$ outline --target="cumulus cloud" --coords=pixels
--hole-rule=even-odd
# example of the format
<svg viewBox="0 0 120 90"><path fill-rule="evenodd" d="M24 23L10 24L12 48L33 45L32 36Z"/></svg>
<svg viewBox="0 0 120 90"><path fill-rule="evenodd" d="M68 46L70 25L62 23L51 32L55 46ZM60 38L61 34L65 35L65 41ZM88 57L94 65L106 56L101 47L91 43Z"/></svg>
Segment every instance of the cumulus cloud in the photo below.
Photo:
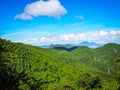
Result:
<svg viewBox="0 0 120 90"><path fill-rule="evenodd" d="M108 32L104 31L101 30L99 33L101 36L105 36L108 35Z"/></svg>
<svg viewBox="0 0 120 90"><path fill-rule="evenodd" d="M84 20L84 17L81 15L76 15L75 18L82 20Z"/></svg>
<svg viewBox="0 0 120 90"><path fill-rule="evenodd" d="M78 44L84 41L92 42L101 43L106 43L115 42L119 42L120 44L119 40L120 36L120 31L113 30L109 31L100 30L100 31L91 32L81 33L68 34L60 35L56 36L56 35L49 36L38 38L40 39L33 39L22 41L23 43L36 45L51 44Z"/></svg>
<svg viewBox="0 0 120 90"><path fill-rule="evenodd" d="M52 17L59 18L63 15L67 13L67 10L63 7L59 1L60 0L52 0L46 1L41 0L34 2L30 4L27 4L24 9L24 12L21 14L16 15L14 18L16 19L20 19L25 20L29 19L29 20L33 18L31 17L43 16L47 16Z"/></svg>
<svg viewBox="0 0 120 90"><path fill-rule="evenodd" d="M29 20L33 19L31 15L25 13L21 13L23 14L17 15L13 18L16 19L20 19L25 20Z"/></svg>

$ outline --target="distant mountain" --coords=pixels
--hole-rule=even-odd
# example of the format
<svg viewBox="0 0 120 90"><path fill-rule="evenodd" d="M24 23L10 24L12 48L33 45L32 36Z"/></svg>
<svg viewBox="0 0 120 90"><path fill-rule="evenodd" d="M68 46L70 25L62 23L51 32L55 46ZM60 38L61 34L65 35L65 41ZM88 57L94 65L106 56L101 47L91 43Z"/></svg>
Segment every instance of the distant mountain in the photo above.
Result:
<svg viewBox="0 0 120 90"><path fill-rule="evenodd" d="M78 45L81 46L86 46L92 48L96 48L101 46L101 45L93 42L89 42L85 41L83 42L82 42Z"/></svg>
<svg viewBox="0 0 120 90"><path fill-rule="evenodd" d="M74 47L74 45L68 44L52 44L48 45L43 45L39 47L45 48L49 48L60 47L66 48L70 48Z"/></svg>
<svg viewBox="0 0 120 90"><path fill-rule="evenodd" d="M85 42L81 42L80 44L53 44L40 46L40 47L45 48L53 48L60 47L63 48L61 47L66 48L70 48L78 46L86 46L90 48L96 48L102 46L101 44L96 44L98 43L83 41Z"/></svg>
<svg viewBox="0 0 120 90"><path fill-rule="evenodd" d="M39 46L42 48L49 48L49 45L41 45L43 46Z"/></svg>
<svg viewBox="0 0 120 90"><path fill-rule="evenodd" d="M75 47L73 45L69 44L51 44L50 43L49 48L60 47L66 48L70 48Z"/></svg>

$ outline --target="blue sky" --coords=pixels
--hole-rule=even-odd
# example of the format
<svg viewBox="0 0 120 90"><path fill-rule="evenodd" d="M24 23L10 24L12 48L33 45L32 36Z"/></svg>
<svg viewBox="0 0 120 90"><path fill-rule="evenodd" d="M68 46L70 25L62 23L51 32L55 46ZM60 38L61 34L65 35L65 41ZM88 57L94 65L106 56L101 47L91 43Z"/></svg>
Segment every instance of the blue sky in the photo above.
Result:
<svg viewBox="0 0 120 90"><path fill-rule="evenodd" d="M0 0L0 12L1 10L0 19L0 37L16 42L20 42L35 45L39 45L55 43L79 43L83 41L86 41L100 43L107 43L111 42L120 43L120 39L119 41L120 35L120 0L10 0Z"/></svg>

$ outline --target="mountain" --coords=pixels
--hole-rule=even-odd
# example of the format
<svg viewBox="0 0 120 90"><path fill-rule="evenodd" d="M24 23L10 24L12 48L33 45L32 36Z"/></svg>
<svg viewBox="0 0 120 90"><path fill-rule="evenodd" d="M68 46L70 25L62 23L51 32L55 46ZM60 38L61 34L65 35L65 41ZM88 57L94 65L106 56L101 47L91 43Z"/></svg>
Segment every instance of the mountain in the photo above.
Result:
<svg viewBox="0 0 120 90"><path fill-rule="evenodd" d="M89 42L85 41L83 42L82 42L78 45L81 46L86 46L92 48L96 48L101 46L101 45L93 42Z"/></svg>
<svg viewBox="0 0 120 90"><path fill-rule="evenodd" d="M57 47L70 48L78 46L86 46L92 48L96 48L102 46L101 44L96 44L98 43L84 41L84 42L79 43L81 44L57 44L43 45L39 47L46 48L56 48L54 47L58 48Z"/></svg>
<svg viewBox="0 0 120 90"><path fill-rule="evenodd" d="M46 48L46 49L34 46L24 44L20 43L15 43L0 38L0 89L3 90L111 90L118 90L120 86L119 83L119 70L118 66L120 51L120 45L116 44L107 44L104 46L94 49L85 46L81 46L69 48L62 47L64 49L57 50L61 47L49 48Z"/></svg>
<svg viewBox="0 0 120 90"><path fill-rule="evenodd" d="M77 48L77 46L72 47L70 48L71 47L67 48L63 46L58 46L56 47L52 47L52 49L58 50L62 50L71 51Z"/></svg>
<svg viewBox="0 0 120 90"><path fill-rule="evenodd" d="M50 47L48 48L60 47L68 48L72 48L74 46L70 44L52 44L48 46Z"/></svg>
<svg viewBox="0 0 120 90"><path fill-rule="evenodd" d="M52 44L48 45L43 45L39 47L45 48L49 48L60 47L66 48L70 48L75 47L73 45L69 44Z"/></svg>
<svg viewBox="0 0 120 90"><path fill-rule="evenodd" d="M39 46L42 48L49 48L49 45L41 45L43 46Z"/></svg>
<svg viewBox="0 0 120 90"><path fill-rule="evenodd" d="M114 70L118 67L116 67L116 63L115 59L120 53L120 45L118 44L112 43L108 43L110 44L107 44L98 48L92 49L85 46L81 46L72 51L71 54L72 55L77 58L83 63L85 64L93 67L103 71L107 73L110 73L114 75L116 71ZM110 72L108 72L108 69L110 69Z"/></svg>

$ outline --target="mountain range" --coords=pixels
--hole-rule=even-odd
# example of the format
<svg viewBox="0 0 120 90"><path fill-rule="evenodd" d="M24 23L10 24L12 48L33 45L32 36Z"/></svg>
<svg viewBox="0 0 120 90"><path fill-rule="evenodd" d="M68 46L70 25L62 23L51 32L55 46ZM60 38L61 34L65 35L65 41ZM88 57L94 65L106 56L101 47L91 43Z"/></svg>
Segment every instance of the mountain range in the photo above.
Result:
<svg viewBox="0 0 120 90"><path fill-rule="evenodd" d="M98 43L84 41L84 42L79 43L81 44L57 44L43 45L39 47L45 48L49 48L60 47L71 48L77 46L86 46L92 48L96 48L102 46L101 44L96 44Z"/></svg>
<svg viewBox="0 0 120 90"><path fill-rule="evenodd" d="M98 43L84 41L85 42L82 42L78 45L81 46L86 46L92 48L96 48L102 46L101 44L96 44Z"/></svg>
<svg viewBox="0 0 120 90"><path fill-rule="evenodd" d="M86 46L77 46L66 48L67 47L62 47L42 48L34 46L24 44L20 43L13 43L13 42L2 39L0 39L0 61L1 59L0 66L0 89L3 90L119 90L120 86L119 78L120 76L119 72L120 68L119 62L120 60L120 46L119 44L111 43L106 44L103 46L96 48L90 48ZM83 44L86 43L85 41ZM92 45L94 44L89 44Z"/></svg>

